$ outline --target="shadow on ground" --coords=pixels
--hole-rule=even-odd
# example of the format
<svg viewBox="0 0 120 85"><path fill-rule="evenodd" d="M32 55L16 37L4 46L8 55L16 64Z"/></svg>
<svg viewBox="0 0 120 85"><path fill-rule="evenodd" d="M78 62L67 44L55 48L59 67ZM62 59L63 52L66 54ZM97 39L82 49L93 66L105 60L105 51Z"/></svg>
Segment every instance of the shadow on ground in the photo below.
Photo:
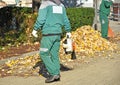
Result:
<svg viewBox="0 0 120 85"><path fill-rule="evenodd" d="M41 75L46 78L50 75L49 74L43 62L39 61L33 66L34 69L38 67L40 68L38 73L40 74L38 75ZM73 69L71 68L70 68L66 66L65 66L62 64L60 64L60 70L63 71L68 71Z"/></svg>

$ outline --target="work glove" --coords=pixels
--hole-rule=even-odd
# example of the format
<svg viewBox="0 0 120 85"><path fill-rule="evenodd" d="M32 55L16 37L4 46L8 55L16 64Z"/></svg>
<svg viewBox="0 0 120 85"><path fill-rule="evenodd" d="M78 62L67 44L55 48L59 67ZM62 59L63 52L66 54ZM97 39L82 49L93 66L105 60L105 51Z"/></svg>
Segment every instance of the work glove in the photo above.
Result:
<svg viewBox="0 0 120 85"><path fill-rule="evenodd" d="M71 33L69 32L66 33L66 38L71 38Z"/></svg>
<svg viewBox="0 0 120 85"><path fill-rule="evenodd" d="M37 32L36 30L33 30L32 33L33 36L37 38L38 37Z"/></svg>

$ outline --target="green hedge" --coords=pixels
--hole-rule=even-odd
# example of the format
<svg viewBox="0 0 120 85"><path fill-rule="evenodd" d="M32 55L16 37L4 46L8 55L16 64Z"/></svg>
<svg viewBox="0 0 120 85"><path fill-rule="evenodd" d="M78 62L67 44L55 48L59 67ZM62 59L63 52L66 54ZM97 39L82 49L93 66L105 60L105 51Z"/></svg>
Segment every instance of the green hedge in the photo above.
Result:
<svg viewBox="0 0 120 85"><path fill-rule="evenodd" d="M71 26L73 30L77 29L77 28L82 26L85 25L91 25L92 27L94 16L94 9L92 8L67 8L67 14L69 18L71 25Z"/></svg>

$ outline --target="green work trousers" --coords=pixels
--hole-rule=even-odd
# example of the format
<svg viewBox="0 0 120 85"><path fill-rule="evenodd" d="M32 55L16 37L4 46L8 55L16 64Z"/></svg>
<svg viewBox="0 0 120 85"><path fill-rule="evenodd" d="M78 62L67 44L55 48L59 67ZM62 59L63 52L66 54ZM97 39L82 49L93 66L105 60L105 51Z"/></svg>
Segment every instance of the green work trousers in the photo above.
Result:
<svg viewBox="0 0 120 85"><path fill-rule="evenodd" d="M105 14L100 12L100 17L99 15L101 26L101 33L103 38L107 38L108 36L108 16Z"/></svg>
<svg viewBox="0 0 120 85"><path fill-rule="evenodd" d="M59 54L60 42L61 36L59 35L56 35L52 36L43 36L41 40L40 47L40 57L45 65L50 75L55 75L60 74L60 67Z"/></svg>

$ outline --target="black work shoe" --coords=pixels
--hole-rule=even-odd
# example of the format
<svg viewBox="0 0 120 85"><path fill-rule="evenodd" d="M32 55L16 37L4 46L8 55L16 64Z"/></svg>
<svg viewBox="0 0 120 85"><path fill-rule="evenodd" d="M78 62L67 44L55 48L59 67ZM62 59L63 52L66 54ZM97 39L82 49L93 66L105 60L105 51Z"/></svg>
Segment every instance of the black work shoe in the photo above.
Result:
<svg viewBox="0 0 120 85"><path fill-rule="evenodd" d="M45 83L50 83L56 81L60 81L60 75L50 75L45 81Z"/></svg>

